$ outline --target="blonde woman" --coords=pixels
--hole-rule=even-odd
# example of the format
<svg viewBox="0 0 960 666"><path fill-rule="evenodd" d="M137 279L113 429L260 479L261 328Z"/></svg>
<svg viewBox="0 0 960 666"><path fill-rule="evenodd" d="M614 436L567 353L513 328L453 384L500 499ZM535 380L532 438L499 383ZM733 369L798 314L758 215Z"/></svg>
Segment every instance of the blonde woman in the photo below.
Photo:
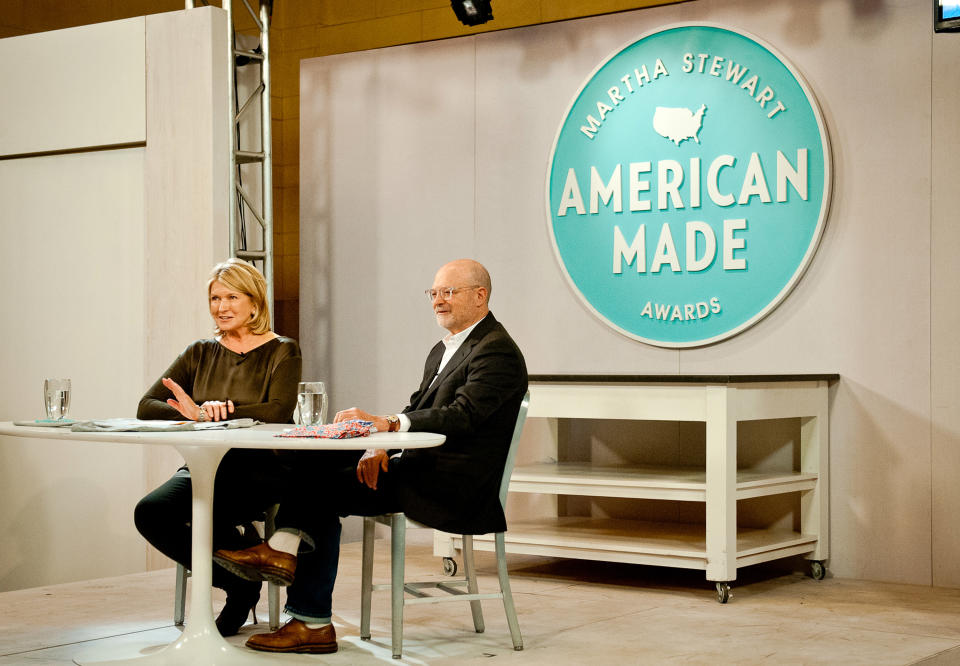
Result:
<svg viewBox="0 0 960 666"><path fill-rule="evenodd" d="M215 326L214 337L191 343L141 398L136 416L141 419L186 419L198 421L250 418L272 423L291 423L301 371L301 356L297 341L271 332L264 276L252 266L235 258L216 265L207 284L208 307ZM230 450L224 458L217 473L214 497L214 548L237 548L252 545L254 537L238 530L237 526L247 523L278 500L283 468L271 451ZM191 490L189 470L184 466L170 479L140 501L135 510L135 524L142 535L162 553L189 568L191 547L189 522L191 514ZM212 584L227 591L226 604L215 622L222 635L236 635L259 598L261 584L243 580L216 566Z"/></svg>

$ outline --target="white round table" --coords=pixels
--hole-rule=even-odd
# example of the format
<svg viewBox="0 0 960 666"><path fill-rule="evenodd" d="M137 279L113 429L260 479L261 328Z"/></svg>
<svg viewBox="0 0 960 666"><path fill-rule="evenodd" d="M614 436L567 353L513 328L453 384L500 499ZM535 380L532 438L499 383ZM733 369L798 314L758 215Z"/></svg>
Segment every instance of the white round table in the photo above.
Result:
<svg viewBox="0 0 960 666"><path fill-rule="evenodd" d="M443 444L445 437L437 433L415 432L375 433L366 437L346 439L291 438L274 437L275 433L292 426L274 424L227 430L156 432L72 432L66 428L17 426L9 422L0 422L0 435L50 439L172 446L182 455L191 472L192 492L191 611L180 638L156 653L131 659L83 663L130 664L146 666L173 664L195 664L228 666L277 662L276 655L259 653L230 645L219 633L215 625L212 610L212 510L215 473L222 458L230 448L309 450L344 450L425 448ZM317 663L315 658L284 655L283 663Z"/></svg>

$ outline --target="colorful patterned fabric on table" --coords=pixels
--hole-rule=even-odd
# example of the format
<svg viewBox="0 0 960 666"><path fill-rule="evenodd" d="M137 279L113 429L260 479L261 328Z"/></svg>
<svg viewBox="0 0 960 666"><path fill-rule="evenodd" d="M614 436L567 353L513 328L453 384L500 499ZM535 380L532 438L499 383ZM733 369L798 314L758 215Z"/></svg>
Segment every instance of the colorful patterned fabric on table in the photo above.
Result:
<svg viewBox="0 0 960 666"><path fill-rule="evenodd" d="M276 437L302 438L329 438L336 439L351 438L367 436L372 432L376 432L372 421L354 419L337 423L315 426L300 426L275 434Z"/></svg>

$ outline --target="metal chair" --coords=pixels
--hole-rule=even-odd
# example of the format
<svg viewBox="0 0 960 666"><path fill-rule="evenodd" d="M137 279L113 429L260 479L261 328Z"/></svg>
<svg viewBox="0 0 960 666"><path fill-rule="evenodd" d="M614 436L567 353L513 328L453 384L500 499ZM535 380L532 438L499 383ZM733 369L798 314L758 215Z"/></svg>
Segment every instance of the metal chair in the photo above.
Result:
<svg viewBox="0 0 960 666"><path fill-rule="evenodd" d="M191 572L178 562L176 569L174 608L174 625L183 627L185 614L186 584ZM279 587L271 583L268 587L268 616L270 629L275 632L279 627ZM264 521L263 538L268 540L275 530L274 520L280 505L274 505L264 513ZM256 623L256 615L254 610L254 618Z"/></svg>
<svg viewBox="0 0 960 666"><path fill-rule="evenodd" d="M482 633L484 628L480 599L502 599L514 649L518 651L524 649L511 592L506 562L504 532L495 533L495 547L500 593L479 594L474 566L472 535L462 535L462 548L465 578L438 582L404 582L406 516L402 513L392 513L364 518L362 557L361 607L360 638L370 640L371 597L374 590L391 589L392 656L399 660L402 650L403 612L405 604L436 603L450 601L470 601L476 633ZM391 584L372 585L372 573L375 526L378 522L389 526L391 533ZM508 487L529 403L529 390L522 401L505 463L499 494L501 505L505 507ZM426 588L436 588L452 596L430 596L421 591ZM405 599L404 592L414 597Z"/></svg>

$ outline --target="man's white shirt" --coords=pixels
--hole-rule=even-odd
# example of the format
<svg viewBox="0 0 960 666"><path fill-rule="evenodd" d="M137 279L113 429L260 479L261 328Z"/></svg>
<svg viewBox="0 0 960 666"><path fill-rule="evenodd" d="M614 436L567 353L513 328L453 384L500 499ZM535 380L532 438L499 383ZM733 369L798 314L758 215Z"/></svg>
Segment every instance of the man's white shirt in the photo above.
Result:
<svg viewBox="0 0 960 666"><path fill-rule="evenodd" d="M455 334L449 334L442 339L445 349L438 367L435 374L427 388L432 385L443 369L473 330L485 317L485 316L467 328ZM400 426L399 431L404 432L409 431L411 424L409 418L403 413L397 415L400 422Z"/></svg>

